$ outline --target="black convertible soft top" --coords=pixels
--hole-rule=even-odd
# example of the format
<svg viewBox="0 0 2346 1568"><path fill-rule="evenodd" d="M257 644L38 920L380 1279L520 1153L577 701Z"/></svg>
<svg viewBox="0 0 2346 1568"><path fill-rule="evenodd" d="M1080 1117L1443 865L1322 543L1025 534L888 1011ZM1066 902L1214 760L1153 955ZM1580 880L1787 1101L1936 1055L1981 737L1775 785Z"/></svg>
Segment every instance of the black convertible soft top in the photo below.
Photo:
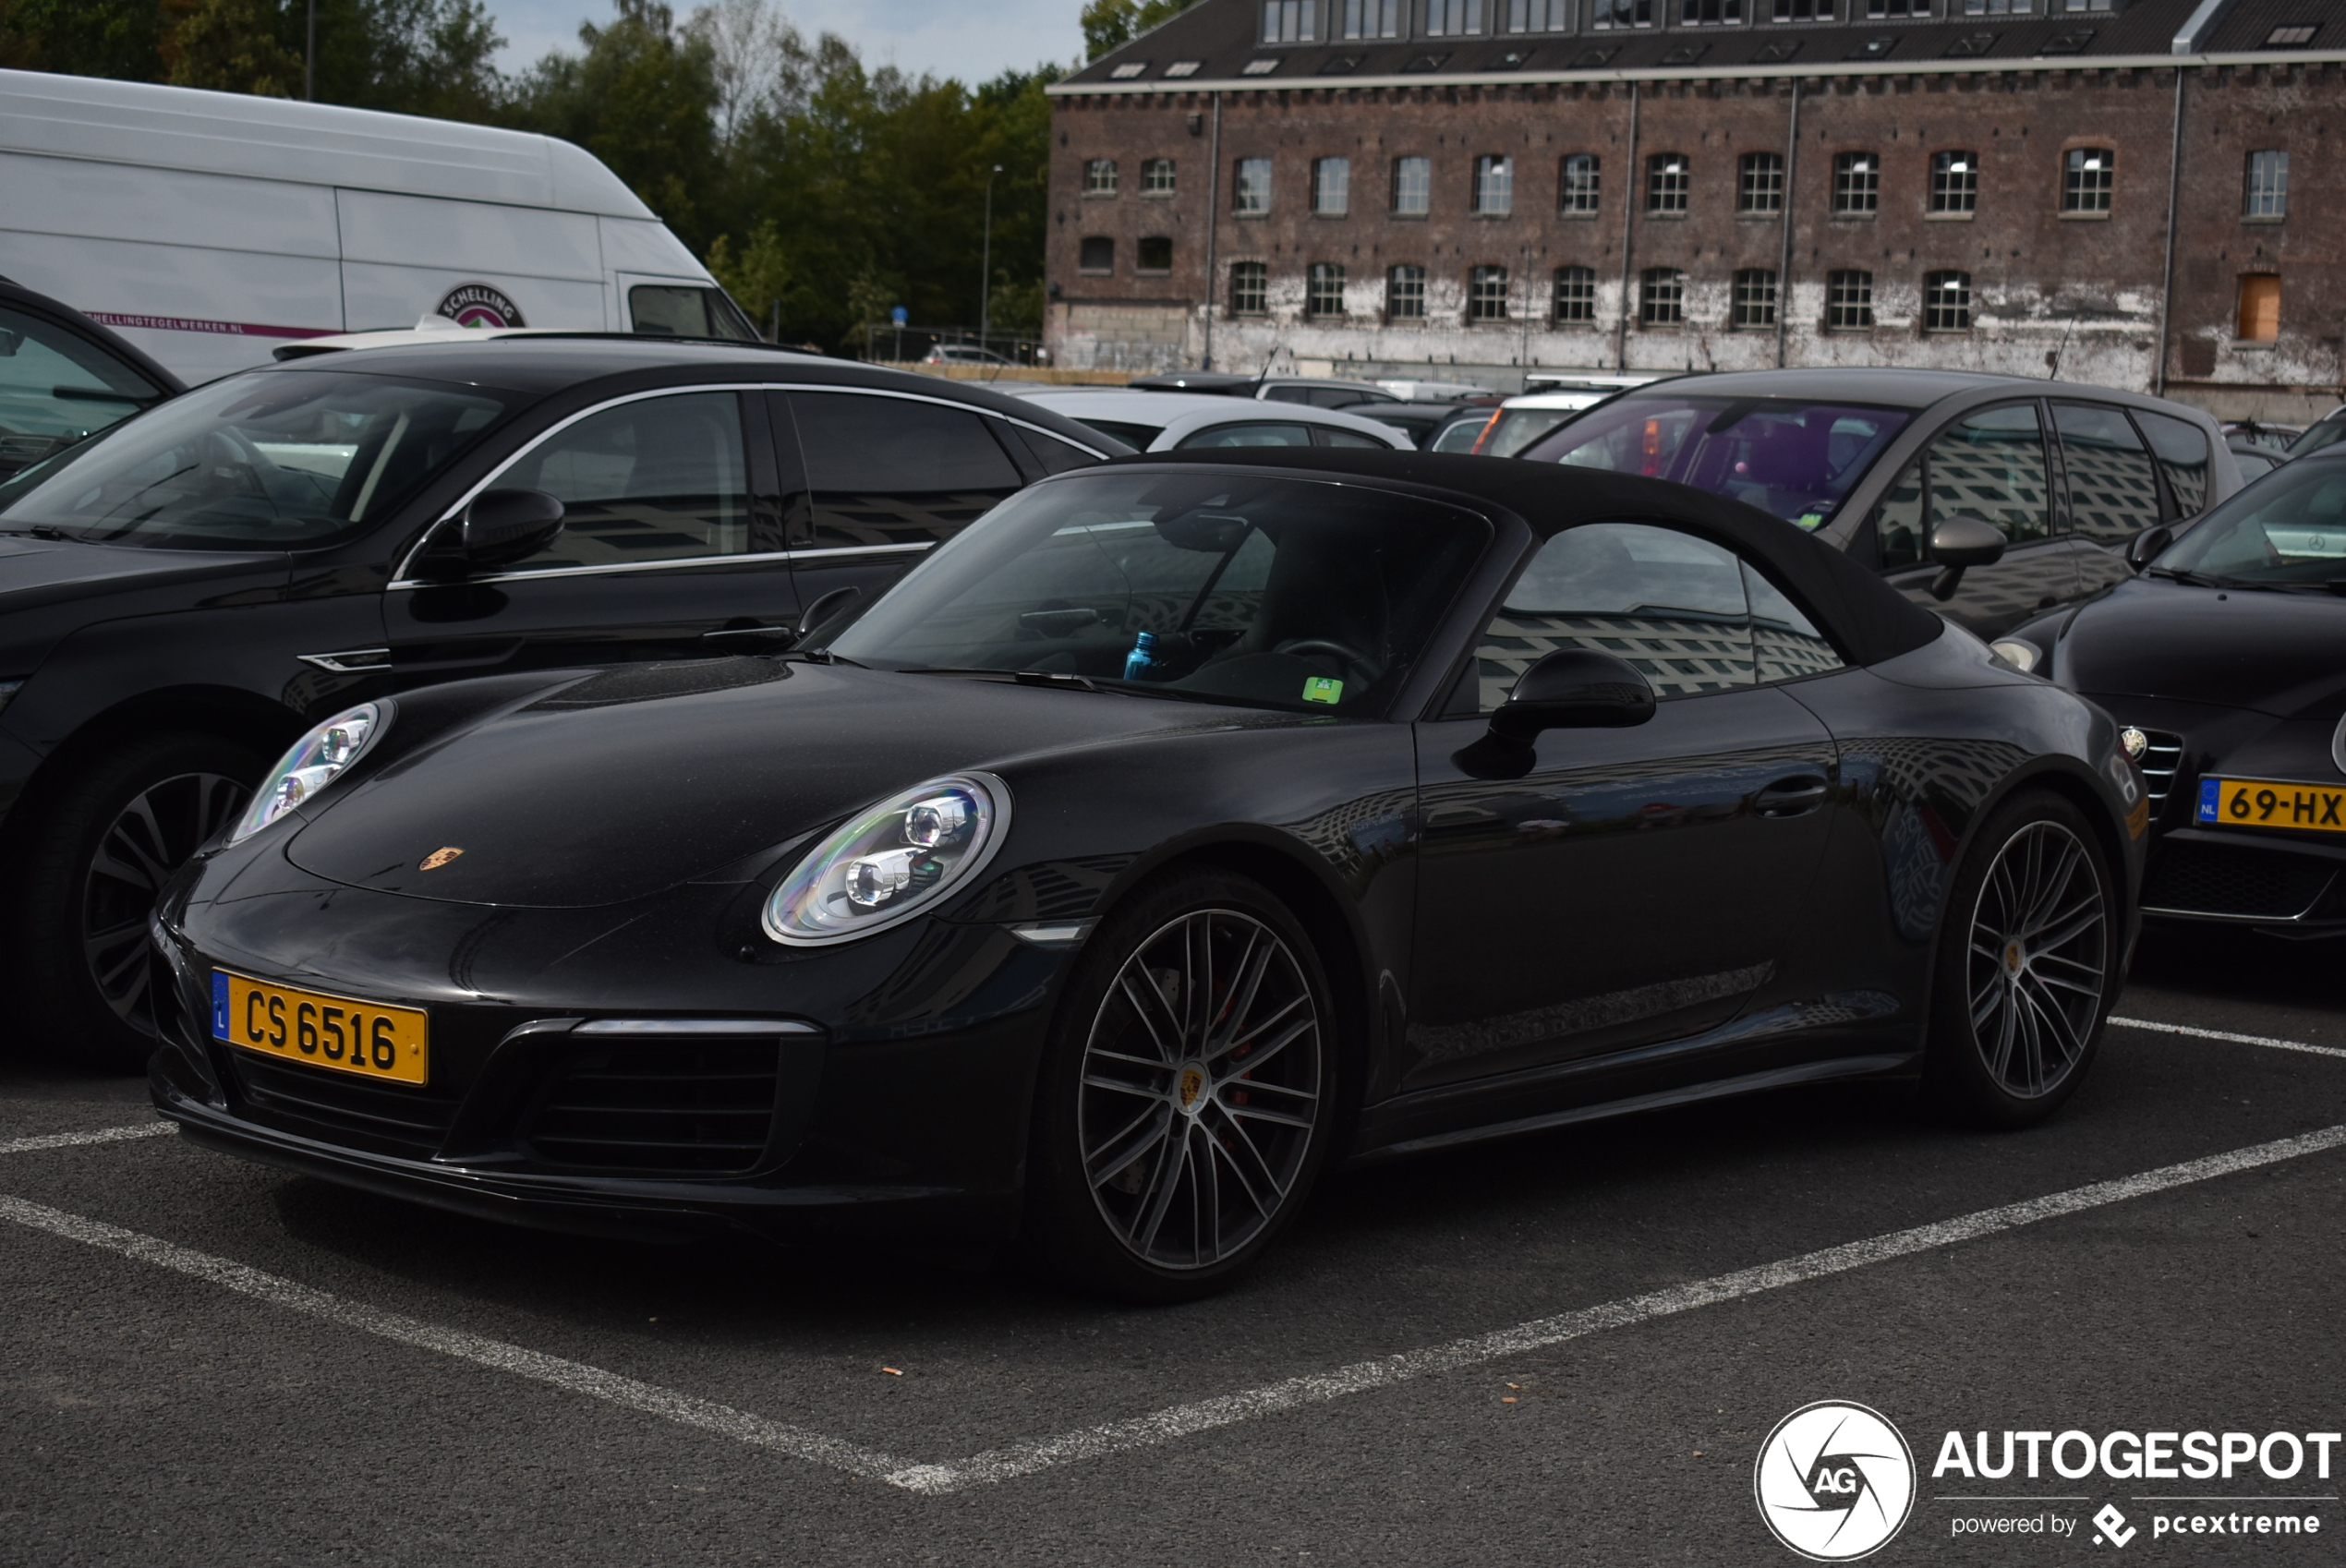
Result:
<svg viewBox="0 0 2346 1568"><path fill-rule="evenodd" d="M1117 464L1196 463L1258 466L1425 487L1512 512L1542 537L1579 524L1602 521L1664 521L1711 536L1756 559L1772 578L1830 625L1854 664L1871 665L1925 645L1942 634L1946 623L1882 582L1876 574L1795 526L1743 503L1676 483L1574 466L1443 453L1286 448L1215 449L1119 458Z"/></svg>

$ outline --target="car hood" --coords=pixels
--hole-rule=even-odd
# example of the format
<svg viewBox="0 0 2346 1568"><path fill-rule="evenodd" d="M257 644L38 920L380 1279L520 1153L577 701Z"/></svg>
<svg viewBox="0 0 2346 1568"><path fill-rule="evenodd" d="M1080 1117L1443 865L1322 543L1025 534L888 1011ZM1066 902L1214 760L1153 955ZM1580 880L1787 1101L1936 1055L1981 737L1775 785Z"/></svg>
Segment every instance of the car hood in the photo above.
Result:
<svg viewBox="0 0 2346 1568"><path fill-rule="evenodd" d="M739 658L619 667L502 708L366 769L296 832L284 852L300 868L342 884L456 903L579 908L634 900L694 879L744 879L757 873L776 849L932 776L973 768L1006 771L1021 758L1149 735L1284 716L1070 689L1039 689L988 680Z"/></svg>
<svg viewBox="0 0 2346 1568"><path fill-rule="evenodd" d="M0 534L0 610L16 610L102 594L216 581L225 586L254 576L282 579L287 569L287 557L281 552L163 549L39 538L18 534Z"/></svg>
<svg viewBox="0 0 2346 1568"><path fill-rule="evenodd" d="M2153 579L2125 581L2079 610L2059 643L2057 676L2074 690L2252 708L2285 718L2321 717L2346 693L2346 599L2301 593L2207 588Z"/></svg>

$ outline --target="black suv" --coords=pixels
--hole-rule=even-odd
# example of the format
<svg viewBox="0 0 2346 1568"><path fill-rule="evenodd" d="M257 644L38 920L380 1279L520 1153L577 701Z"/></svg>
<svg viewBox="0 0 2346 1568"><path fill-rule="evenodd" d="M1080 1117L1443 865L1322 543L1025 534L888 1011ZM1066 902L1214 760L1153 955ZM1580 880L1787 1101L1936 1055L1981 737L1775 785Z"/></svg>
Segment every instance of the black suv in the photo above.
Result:
<svg viewBox="0 0 2346 1568"><path fill-rule="evenodd" d="M151 1052L146 925L155 892L192 851L238 814L276 754L321 717L403 687L535 668L778 650L817 601L870 589L1027 482L1126 450L1081 425L979 388L760 348L550 335L370 349L296 360L210 383L0 483L0 936L11 964L18 1037L107 1067L134 1067ZM679 757L679 809L690 809L689 758Z"/></svg>
<svg viewBox="0 0 2346 1568"><path fill-rule="evenodd" d="M0 278L0 480L185 390L184 384L165 368L115 333L66 305Z"/></svg>

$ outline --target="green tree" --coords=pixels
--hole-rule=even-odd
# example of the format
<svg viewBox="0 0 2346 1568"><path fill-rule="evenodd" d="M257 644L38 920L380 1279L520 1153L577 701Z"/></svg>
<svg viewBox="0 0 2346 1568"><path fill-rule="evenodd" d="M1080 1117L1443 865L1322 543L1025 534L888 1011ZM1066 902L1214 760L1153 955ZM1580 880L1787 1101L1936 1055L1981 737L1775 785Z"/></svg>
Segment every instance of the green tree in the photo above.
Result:
<svg viewBox="0 0 2346 1568"><path fill-rule="evenodd" d="M1086 43L1087 60L1096 59L1188 8L1196 0L1087 0L1080 18Z"/></svg>
<svg viewBox="0 0 2346 1568"><path fill-rule="evenodd" d="M279 42L275 7L266 0L196 0L169 33L163 51L172 85L284 98L301 96L304 89L303 56Z"/></svg>
<svg viewBox="0 0 2346 1568"><path fill-rule="evenodd" d="M133 79L158 79L163 68L161 52L166 20L163 7L154 0L0 0L0 68L35 69L67 74Z"/></svg>

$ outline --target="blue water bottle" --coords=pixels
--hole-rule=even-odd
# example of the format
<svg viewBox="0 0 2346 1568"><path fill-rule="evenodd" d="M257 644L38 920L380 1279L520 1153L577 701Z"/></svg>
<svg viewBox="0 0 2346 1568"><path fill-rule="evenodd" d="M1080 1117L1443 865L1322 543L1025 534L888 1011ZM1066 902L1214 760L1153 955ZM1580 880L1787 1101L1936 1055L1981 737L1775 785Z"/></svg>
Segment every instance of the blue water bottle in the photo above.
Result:
<svg viewBox="0 0 2346 1568"><path fill-rule="evenodd" d="M1154 653L1155 639L1154 633L1143 631L1137 633L1135 644L1128 655L1123 678L1128 681L1143 681L1150 678L1150 673L1157 667Z"/></svg>

